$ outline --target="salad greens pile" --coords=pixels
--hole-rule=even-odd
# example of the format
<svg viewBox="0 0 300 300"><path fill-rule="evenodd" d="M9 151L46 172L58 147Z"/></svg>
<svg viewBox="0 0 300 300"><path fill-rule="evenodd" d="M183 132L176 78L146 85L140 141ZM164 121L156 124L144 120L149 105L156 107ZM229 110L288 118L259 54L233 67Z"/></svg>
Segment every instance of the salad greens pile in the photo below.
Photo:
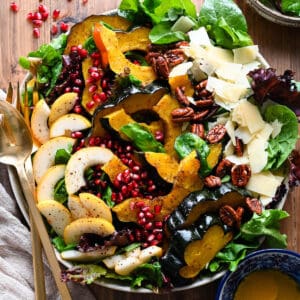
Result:
<svg viewBox="0 0 300 300"><path fill-rule="evenodd" d="M153 44L167 44L188 39L186 32L191 29L196 29L202 26L205 26L210 36L217 45L230 49L250 45L253 43L247 31L247 23L241 11L233 1L225 0L220 1L216 0L205 1L200 11L200 14L197 14L195 6L191 0L177 0L165 1L161 0L155 1L124 0L120 3L118 14L132 21L136 24L144 24L148 22L152 23L153 27L149 35L150 39ZM184 15L186 18L182 18Z"/></svg>
<svg viewBox="0 0 300 300"><path fill-rule="evenodd" d="M191 0L122 0L117 13L133 22L133 25L151 26L149 37L153 44L161 45L190 40L187 31L205 27L213 44L228 49L232 49L252 45L252 40L248 33L247 22L242 12L233 0L206 0L199 13ZM284 164L294 147L298 137L298 120L293 110L300 116L299 103L300 99L299 84L293 81L293 75L290 71L281 76L276 76L274 69L262 70L250 73L252 88L254 92L254 100L258 105L266 122L278 122L282 125L280 133L270 140L268 146L268 160L265 170L276 170ZM270 247L287 247L286 235L280 233L279 221L289 216L286 212L278 209L269 209L264 211L259 215L255 213L248 221L241 225L239 233L235 237L208 265L207 270L213 273L226 269L235 270L239 262L250 252L261 246L260 238L264 238ZM118 275L99 265L85 264L79 264L63 273L63 278L89 284L100 277L129 281L132 288L147 287L152 289L162 287L164 280L159 260L150 263L144 263L129 275L124 276ZM67 36L63 34L47 45L43 45L36 51L29 53L28 57L20 57L20 65L26 69L32 69L32 57L41 59L36 69L37 80L39 84L47 86L45 97L49 94L55 85L62 69L62 56L66 43ZM200 176L204 177L211 173L211 169L206 162L210 149L208 144L198 136L192 133L184 133L176 138L174 148L180 160L195 150L201 163ZM163 145L145 128L136 123L124 125L120 130L123 134L127 136L138 149L142 151L165 152ZM56 184L54 191L55 200L62 203L66 203L68 196L63 179ZM124 77L117 75L116 80L121 88L133 85L139 86L140 82L130 75ZM72 149L56 151L55 164L65 164L70 159ZM74 249L76 245L72 244L66 245L62 237L54 236L53 243L59 252ZM288 1L278 1L284 11L297 11L300 16L300 7ZM114 205L111 188L107 187L102 193L102 198L110 207ZM91 53L95 48L95 44L91 36L84 45ZM300 160L293 160L293 171L299 171ZM278 103L269 105L267 98ZM137 54L127 52L128 56ZM293 178L294 182L300 178ZM128 251L127 248L119 251Z"/></svg>
<svg viewBox="0 0 300 300"><path fill-rule="evenodd" d="M288 15L299 16L300 16L300 2L297 0L262 0L261 2L266 5L271 6L275 6L283 13Z"/></svg>

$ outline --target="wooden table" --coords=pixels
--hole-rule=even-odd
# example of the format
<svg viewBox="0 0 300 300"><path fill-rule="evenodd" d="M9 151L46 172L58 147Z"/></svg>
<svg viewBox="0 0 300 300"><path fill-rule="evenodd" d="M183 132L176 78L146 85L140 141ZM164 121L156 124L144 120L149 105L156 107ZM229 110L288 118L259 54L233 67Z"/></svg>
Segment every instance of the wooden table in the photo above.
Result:
<svg viewBox="0 0 300 300"><path fill-rule="evenodd" d="M16 3L20 5L20 10L16 13L11 12L9 8L10 1L6 0L1 2L0 16L0 36L1 44L0 55L1 59L0 68L0 88L6 89L10 80L15 87L18 81L22 81L25 72L18 64L18 58L35 49L43 43L47 43L50 39L50 30L52 22L51 14L48 20L41 26L41 35L39 39L33 38L32 31L32 25L25 19L28 13L36 10L38 5L41 3L47 6L51 12L55 9L60 9L61 13L60 16L69 21L78 21L91 14L97 14L117 7L120 2L119 0L90 0L84 5L81 0L75 0L71 1L63 0L60 1L50 0L41 1L31 0L24 1L16 0ZM296 72L296 79L300 82L300 59L299 55L300 43L300 29L289 28L276 25L265 20L256 14L243 0L237 1L247 18L250 33L253 37L254 43L259 44L261 52L272 66L280 73L286 69L290 69ZM188 291L159 296L130 294L126 293L118 292L96 286L92 286L93 291L97 294L97 298L110 300L117 299L129 299L133 300L140 299L148 300L160 299L197 300L202 299L207 300L214 299L218 281L203 287L198 288ZM286 202L285 209L290 213L290 217L282 223L282 229L288 236L288 248L300 252L300 220L299 216L300 208L300 189L298 188L291 192ZM197 5L199 8L203 0L196 0ZM2 181L8 178L1 178Z"/></svg>

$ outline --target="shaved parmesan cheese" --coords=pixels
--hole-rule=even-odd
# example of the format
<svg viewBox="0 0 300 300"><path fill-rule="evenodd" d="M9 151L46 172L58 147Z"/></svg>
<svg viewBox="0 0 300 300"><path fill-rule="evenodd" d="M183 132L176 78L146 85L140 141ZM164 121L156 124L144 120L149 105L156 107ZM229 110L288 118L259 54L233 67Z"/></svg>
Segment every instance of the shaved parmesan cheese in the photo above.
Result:
<svg viewBox="0 0 300 300"><path fill-rule="evenodd" d="M246 186L247 189L251 191L265 196L274 197L278 186L280 185L283 179L283 177L275 177L271 172L267 171L259 173L255 174L252 174L248 183Z"/></svg>
<svg viewBox="0 0 300 300"><path fill-rule="evenodd" d="M251 45L253 46L249 46L233 49L234 57L234 62L236 63L245 64L249 63L253 61L257 58L258 54L258 46L256 45Z"/></svg>
<svg viewBox="0 0 300 300"><path fill-rule="evenodd" d="M183 75L186 75L189 69L192 67L193 63L191 62L185 62L178 65L173 68L169 75L169 77L175 77Z"/></svg>
<svg viewBox="0 0 300 300"><path fill-rule="evenodd" d="M219 78L234 83L239 80L241 76L242 64L239 64L226 62L221 65L221 66L217 68L215 72Z"/></svg>
<svg viewBox="0 0 300 300"><path fill-rule="evenodd" d="M257 107L245 99L242 99L234 109L232 113L232 120L242 126L248 128L251 134L255 133L265 127L265 123Z"/></svg>
<svg viewBox="0 0 300 300"><path fill-rule="evenodd" d="M256 69L260 67L261 65L262 64L258 61L254 61L243 65L242 69L242 73L246 75L247 74L251 71Z"/></svg>
<svg viewBox="0 0 300 300"><path fill-rule="evenodd" d="M265 207L272 202L273 198L272 200L272 197L268 197L268 196L261 195L260 198L261 204L262 202L263 207Z"/></svg>
<svg viewBox="0 0 300 300"><path fill-rule="evenodd" d="M265 123L265 125L263 129L259 131L256 135L261 138L265 140L266 141L268 140L273 130L273 128L269 123Z"/></svg>
<svg viewBox="0 0 300 300"><path fill-rule="evenodd" d="M194 59L202 59L207 58L207 52L202 46L193 44L187 47L183 47L184 52L187 57L190 57Z"/></svg>
<svg viewBox="0 0 300 300"><path fill-rule="evenodd" d="M232 155L226 156L226 159L230 161L234 164L238 165L245 164L249 164L249 160L247 156L247 155L244 154L243 156Z"/></svg>
<svg viewBox="0 0 300 300"><path fill-rule="evenodd" d="M229 119L225 125L225 127L226 131L230 138L234 146L236 145L236 140L235 136L234 125L232 121L230 120Z"/></svg>
<svg viewBox="0 0 300 300"><path fill-rule="evenodd" d="M190 44L193 45L193 44L198 45L206 45L210 46L212 45L206 30L204 27L200 27L199 29L187 32L190 40Z"/></svg>
<svg viewBox="0 0 300 300"><path fill-rule="evenodd" d="M257 138L252 139L247 146L248 155L252 174L258 173L261 172L267 163L268 159L268 154L265 150L267 146L267 140L263 138L259 137L255 137Z"/></svg>
<svg viewBox="0 0 300 300"><path fill-rule="evenodd" d="M227 157L234 154L234 147L231 140L229 140L229 141L225 146L223 153L225 157Z"/></svg>
<svg viewBox="0 0 300 300"><path fill-rule="evenodd" d="M253 136L250 132L247 127L245 127L239 126L235 131L235 136L240 139L241 139L244 144L248 144L253 137Z"/></svg>
<svg viewBox="0 0 300 300"><path fill-rule="evenodd" d="M231 50L225 49L219 47L213 46L211 46L206 48L207 49L208 57L212 60L216 62L216 64L220 64L219 65L226 62L233 62L233 53Z"/></svg>
<svg viewBox="0 0 300 300"><path fill-rule="evenodd" d="M272 138L275 138L281 131L281 129L283 125L284 124L280 123L277 119L273 121L270 125L271 125L273 129L272 134Z"/></svg>

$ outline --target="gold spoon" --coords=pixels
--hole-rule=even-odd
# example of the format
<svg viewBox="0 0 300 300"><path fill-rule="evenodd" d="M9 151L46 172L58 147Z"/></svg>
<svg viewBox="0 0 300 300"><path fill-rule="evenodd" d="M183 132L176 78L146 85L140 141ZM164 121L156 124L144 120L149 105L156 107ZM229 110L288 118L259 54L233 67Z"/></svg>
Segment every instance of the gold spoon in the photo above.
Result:
<svg viewBox="0 0 300 300"><path fill-rule="evenodd" d="M0 101L0 163L11 165L15 167L20 180L23 192L33 219L35 223L47 258L53 274L56 283L61 295L62 299L71 299L70 293L66 284L61 281L61 270L55 254L41 215L36 206L35 193L33 193L31 185L27 177L25 167L25 163L31 154L33 145L33 143L29 128L26 124L22 115L10 104L5 101Z"/></svg>

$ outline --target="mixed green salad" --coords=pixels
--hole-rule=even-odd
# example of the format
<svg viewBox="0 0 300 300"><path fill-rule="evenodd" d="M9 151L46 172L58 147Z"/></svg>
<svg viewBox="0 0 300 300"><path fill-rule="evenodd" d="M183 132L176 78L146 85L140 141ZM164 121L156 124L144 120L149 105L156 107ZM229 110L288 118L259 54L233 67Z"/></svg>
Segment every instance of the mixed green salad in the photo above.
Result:
<svg viewBox="0 0 300 300"><path fill-rule="evenodd" d="M198 13L191 0L122 0L115 16L93 16L74 26L68 35L64 34L20 59L20 64L31 72L33 79L28 82L29 99L24 99L23 111L31 107L29 123L38 150L33 157L33 166L39 210L45 218L54 246L63 260L71 262L73 267L62 271L62 279L90 284L99 279L122 283L134 289L143 287L157 292L191 284L229 269L233 271L246 254L260 247L264 238L268 247L283 248L287 246L287 236L280 233L280 221L289 215L278 207L284 200L289 189L300 184L300 156L295 147L298 137L298 124L300 93L292 71L288 70L282 75L277 75L276 70L265 65L258 49L249 35L246 20L238 6L231 0L206 0ZM35 87L39 90L37 102Z"/></svg>
<svg viewBox="0 0 300 300"><path fill-rule="evenodd" d="M274 0L272 1L268 0L264 0L261 2L267 5L271 5L274 6L280 11L284 14L295 16L300 16L300 3L299 1L289 0Z"/></svg>

